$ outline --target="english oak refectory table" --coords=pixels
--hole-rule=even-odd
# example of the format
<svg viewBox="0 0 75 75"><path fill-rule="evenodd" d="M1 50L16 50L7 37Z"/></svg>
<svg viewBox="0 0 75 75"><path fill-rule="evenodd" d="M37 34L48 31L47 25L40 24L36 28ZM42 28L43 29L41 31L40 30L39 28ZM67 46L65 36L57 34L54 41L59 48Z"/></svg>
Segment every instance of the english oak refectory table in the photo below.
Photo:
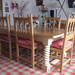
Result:
<svg viewBox="0 0 75 75"><path fill-rule="evenodd" d="M64 29L59 29L61 30L55 29L57 28L53 29L48 28L44 29L43 27L38 28L40 29L36 28L35 27L34 32L35 40L37 40L43 42L44 46L44 58L42 66L42 69L47 72L49 71L51 67L50 62L49 64L50 58L49 59L50 56L50 47L52 43L54 40L55 39L63 36L64 34ZM11 34L14 34L14 28L15 27L11 26ZM5 31L3 31L7 28L5 27L3 27L0 31L3 30L1 31L5 33ZM21 33L20 32L20 34L21 34Z"/></svg>

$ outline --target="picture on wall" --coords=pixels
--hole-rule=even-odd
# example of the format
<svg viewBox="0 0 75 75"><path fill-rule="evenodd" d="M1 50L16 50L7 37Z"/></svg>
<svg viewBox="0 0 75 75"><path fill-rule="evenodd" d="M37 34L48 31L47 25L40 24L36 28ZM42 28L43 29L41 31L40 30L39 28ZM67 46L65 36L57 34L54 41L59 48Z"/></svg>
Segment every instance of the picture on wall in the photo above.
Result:
<svg viewBox="0 0 75 75"><path fill-rule="evenodd" d="M36 0L36 6L38 6L43 5L43 0Z"/></svg>
<svg viewBox="0 0 75 75"><path fill-rule="evenodd" d="M5 7L5 12L9 12L9 7Z"/></svg>

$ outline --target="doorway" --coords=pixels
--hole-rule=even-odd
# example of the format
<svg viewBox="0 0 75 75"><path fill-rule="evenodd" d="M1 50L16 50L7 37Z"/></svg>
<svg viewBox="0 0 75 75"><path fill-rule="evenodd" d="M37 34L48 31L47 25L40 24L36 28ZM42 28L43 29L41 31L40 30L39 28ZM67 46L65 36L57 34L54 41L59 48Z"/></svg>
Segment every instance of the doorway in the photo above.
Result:
<svg viewBox="0 0 75 75"><path fill-rule="evenodd" d="M2 0L0 0L0 16L4 15L3 14L2 4Z"/></svg>

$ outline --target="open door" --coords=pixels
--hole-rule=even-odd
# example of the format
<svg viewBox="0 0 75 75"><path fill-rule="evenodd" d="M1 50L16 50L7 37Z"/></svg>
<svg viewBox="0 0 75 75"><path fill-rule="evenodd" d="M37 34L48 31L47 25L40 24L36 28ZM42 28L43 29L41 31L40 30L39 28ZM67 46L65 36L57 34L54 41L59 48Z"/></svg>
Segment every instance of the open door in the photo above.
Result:
<svg viewBox="0 0 75 75"><path fill-rule="evenodd" d="M0 16L4 15L3 14L3 12L2 9L3 11L2 6L2 0L0 0Z"/></svg>

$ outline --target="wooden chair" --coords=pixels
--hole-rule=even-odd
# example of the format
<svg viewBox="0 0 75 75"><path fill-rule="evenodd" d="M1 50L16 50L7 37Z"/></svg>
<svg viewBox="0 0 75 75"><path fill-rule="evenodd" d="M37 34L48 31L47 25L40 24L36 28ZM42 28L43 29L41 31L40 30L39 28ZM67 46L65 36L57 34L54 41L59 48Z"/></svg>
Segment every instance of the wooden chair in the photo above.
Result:
<svg viewBox="0 0 75 75"><path fill-rule="evenodd" d="M45 15L44 27L44 31L48 30L46 29L48 28L56 30L54 29L57 28L59 30L61 26L61 16L57 17L46 17ZM51 51L52 55L53 54L57 52ZM61 39L59 38L61 37L54 39L56 40Z"/></svg>
<svg viewBox="0 0 75 75"><path fill-rule="evenodd" d="M31 64L32 64L32 68L34 68L34 65L38 62L36 61L35 60L36 55L35 52L36 54L36 49L44 45L40 42L36 41L34 41L34 34L33 23L32 14L30 14L30 17L25 18L27 17L20 18L22 17L15 17L15 16L14 14L14 19L15 31L16 41L17 55L17 59L18 63L20 58L21 59ZM23 57L26 55L24 53L28 52L28 49L30 52L31 50L30 55L32 56L30 56L28 55L27 57ZM27 23L30 24L30 29L26 29L26 25ZM25 52L24 50L22 54L20 54L21 48L24 48L25 50ZM28 56L30 58L31 57L31 59L26 59ZM18 23L17 24L17 22L18 22ZM22 24L22 22L23 22L23 23ZM19 24L19 25L18 26L18 24ZM29 54L30 53L28 53L28 54Z"/></svg>
<svg viewBox="0 0 75 75"><path fill-rule="evenodd" d="M68 17L65 29L64 35L64 39L57 40L52 43L51 47L51 51L59 52L57 53L59 54L55 54L55 57L53 53L53 57L51 54L51 58L60 60L59 64L60 62L60 65L58 66L55 64L50 63L53 65L60 68L60 72L64 71L63 70L63 66L67 64L69 62L71 64L72 57L72 53L74 40L74 29L75 25L74 27L75 21L75 17L74 19L70 18L69 19L70 15L68 15ZM65 54L66 52L69 53L69 56L66 56L65 58ZM58 55L58 56L57 57L57 55Z"/></svg>
<svg viewBox="0 0 75 75"><path fill-rule="evenodd" d="M47 17L45 16L44 28L49 27L53 29L56 27L56 28L60 29L61 21L61 16L57 18L58 17Z"/></svg>
<svg viewBox="0 0 75 75"><path fill-rule="evenodd" d="M0 47L1 45L0 54L2 54L3 53L9 55L9 56L12 60L12 50L14 47L13 48L14 44L13 42L15 41L15 37L13 35L11 38L10 27L10 16L6 15L5 17L0 17Z"/></svg>
<svg viewBox="0 0 75 75"><path fill-rule="evenodd" d="M34 15L33 20L33 24L34 24L38 25L35 27L39 28L39 24L40 16L39 14L38 17L35 17Z"/></svg>
<svg viewBox="0 0 75 75"><path fill-rule="evenodd" d="M38 17L34 16L33 17L33 27L34 29L38 29L39 31L39 25L40 21L39 23L40 17L40 15L36 16ZM29 16L30 15L26 16L29 17Z"/></svg>

